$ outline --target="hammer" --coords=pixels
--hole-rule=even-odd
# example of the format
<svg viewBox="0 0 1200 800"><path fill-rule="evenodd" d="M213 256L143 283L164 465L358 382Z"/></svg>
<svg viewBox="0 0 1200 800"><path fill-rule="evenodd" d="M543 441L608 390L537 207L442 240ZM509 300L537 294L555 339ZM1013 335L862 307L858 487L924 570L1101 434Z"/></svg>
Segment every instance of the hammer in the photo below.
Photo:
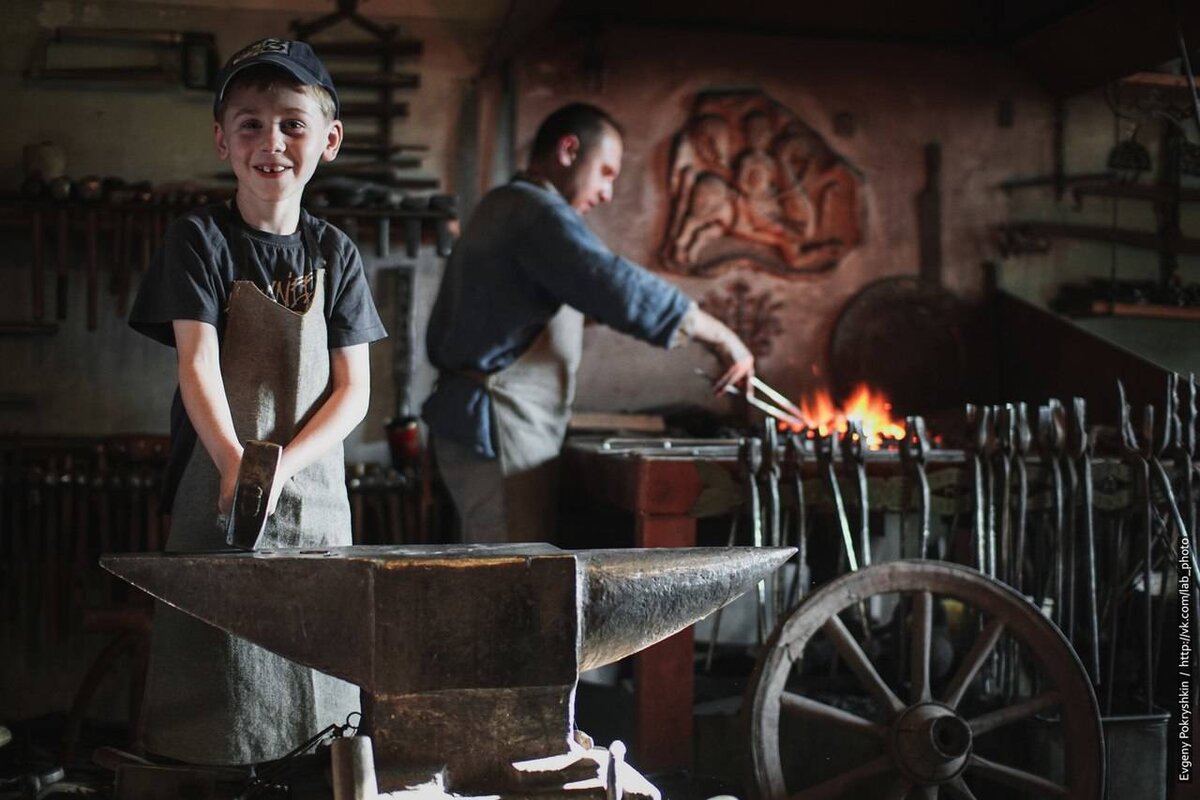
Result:
<svg viewBox="0 0 1200 800"><path fill-rule="evenodd" d="M260 545L268 514L268 502L282 454L282 446L268 441L249 440L245 444L239 469L232 506L228 519L225 543L236 548L246 550L256 550Z"/></svg>

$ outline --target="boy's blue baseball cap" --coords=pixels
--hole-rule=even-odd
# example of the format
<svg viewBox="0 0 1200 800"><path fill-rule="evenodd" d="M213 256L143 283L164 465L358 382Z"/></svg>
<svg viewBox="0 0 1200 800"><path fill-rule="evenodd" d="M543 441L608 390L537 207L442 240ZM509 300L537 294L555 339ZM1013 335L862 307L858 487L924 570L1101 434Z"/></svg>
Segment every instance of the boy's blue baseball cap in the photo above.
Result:
<svg viewBox="0 0 1200 800"><path fill-rule="evenodd" d="M286 71L302 84L320 86L329 92L333 102L335 119L340 118L340 103L331 76L310 45L306 42L268 38L256 42L243 49L230 58L217 77L217 89L214 100L214 118L219 113L219 109L231 80L245 68L266 64L276 66Z"/></svg>

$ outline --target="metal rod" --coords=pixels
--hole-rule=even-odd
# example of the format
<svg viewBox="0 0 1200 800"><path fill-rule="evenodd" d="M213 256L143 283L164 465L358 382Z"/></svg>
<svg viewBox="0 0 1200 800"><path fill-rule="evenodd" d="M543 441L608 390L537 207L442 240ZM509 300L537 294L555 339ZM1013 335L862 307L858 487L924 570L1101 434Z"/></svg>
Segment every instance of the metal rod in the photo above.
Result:
<svg viewBox="0 0 1200 800"><path fill-rule="evenodd" d="M751 377L751 382L754 387L765 394L786 411L798 418L804 418L804 412L799 408L787 397L773 388L756 375Z"/></svg>

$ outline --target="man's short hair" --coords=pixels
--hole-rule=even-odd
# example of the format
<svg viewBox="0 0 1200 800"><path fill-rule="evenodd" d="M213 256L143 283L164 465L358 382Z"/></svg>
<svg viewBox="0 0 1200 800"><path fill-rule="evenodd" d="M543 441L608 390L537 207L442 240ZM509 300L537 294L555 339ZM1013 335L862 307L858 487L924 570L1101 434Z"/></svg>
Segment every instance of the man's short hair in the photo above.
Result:
<svg viewBox="0 0 1200 800"><path fill-rule="evenodd" d="M573 135L580 139L581 153L586 153L599 143L606 131L610 130L623 138L623 129L608 113L596 106L584 103L572 103L552 112L540 125L535 135L530 156L530 160L538 160L554 153L559 141L565 136Z"/></svg>
<svg viewBox="0 0 1200 800"><path fill-rule="evenodd" d="M267 92L278 86L288 86L311 96L327 120L334 120L337 116L338 110L334 98L325 87L314 84L306 84L284 69L271 64L256 64L240 71L229 80L215 109L216 122L223 122L229 99L236 90L247 87Z"/></svg>

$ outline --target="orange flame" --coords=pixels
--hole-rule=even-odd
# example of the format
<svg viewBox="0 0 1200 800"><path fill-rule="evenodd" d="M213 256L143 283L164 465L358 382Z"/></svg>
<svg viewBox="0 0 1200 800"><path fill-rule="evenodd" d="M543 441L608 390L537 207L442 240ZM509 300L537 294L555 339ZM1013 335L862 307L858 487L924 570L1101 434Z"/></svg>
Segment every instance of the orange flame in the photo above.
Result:
<svg viewBox="0 0 1200 800"><path fill-rule="evenodd" d="M832 431L846 433L848 420L860 421L869 449L878 449L882 446L884 438L902 439L906 433L903 424L891 418L891 403L882 392L873 391L866 384L858 384L840 409L836 404L826 389L819 389L803 398L799 405L806 427L826 436Z"/></svg>

